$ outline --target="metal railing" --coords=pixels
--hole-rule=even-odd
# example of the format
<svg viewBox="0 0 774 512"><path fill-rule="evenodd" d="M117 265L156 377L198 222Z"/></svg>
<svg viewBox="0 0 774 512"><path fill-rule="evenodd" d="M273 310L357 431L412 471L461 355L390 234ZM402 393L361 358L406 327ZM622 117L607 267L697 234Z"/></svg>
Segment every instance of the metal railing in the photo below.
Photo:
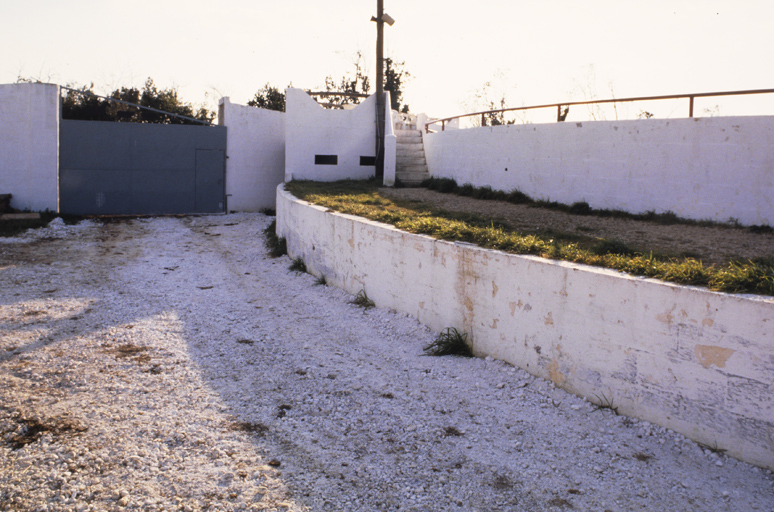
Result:
<svg viewBox="0 0 774 512"><path fill-rule="evenodd" d="M563 122L571 106L633 102L640 101L688 99L688 117L692 119L694 111L694 99L707 97L736 96L774 93L774 89L758 89L754 90L732 91L653 96L622 98L556 103L519 107L515 107L483 111L427 121L425 125L425 131L429 133L429 128L431 124L441 123L441 130L444 131L447 122L457 119L480 116L482 126L486 126L487 116L507 112L549 108L557 108L557 122Z"/></svg>

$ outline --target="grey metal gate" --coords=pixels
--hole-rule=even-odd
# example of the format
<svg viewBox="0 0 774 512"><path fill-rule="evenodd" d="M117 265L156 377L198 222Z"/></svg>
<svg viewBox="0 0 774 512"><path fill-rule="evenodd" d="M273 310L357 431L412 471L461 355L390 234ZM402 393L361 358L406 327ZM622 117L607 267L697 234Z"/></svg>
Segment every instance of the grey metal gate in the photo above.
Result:
<svg viewBox="0 0 774 512"><path fill-rule="evenodd" d="M225 213L225 170L226 128L217 126L149 124L90 121L60 120L59 192L60 212L68 214L164 214Z"/></svg>

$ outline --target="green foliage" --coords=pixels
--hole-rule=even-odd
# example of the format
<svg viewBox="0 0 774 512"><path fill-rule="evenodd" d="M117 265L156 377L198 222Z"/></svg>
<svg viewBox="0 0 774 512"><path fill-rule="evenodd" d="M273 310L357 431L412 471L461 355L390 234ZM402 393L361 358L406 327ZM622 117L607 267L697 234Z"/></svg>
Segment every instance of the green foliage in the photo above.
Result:
<svg viewBox="0 0 774 512"><path fill-rule="evenodd" d="M423 348L426 355L434 356L457 355L465 357L472 357L473 355L471 350L467 343L467 333L459 333L456 328L450 327L443 332L439 333L433 341Z"/></svg>
<svg viewBox="0 0 774 512"><path fill-rule="evenodd" d="M123 87L114 91L108 96L113 99L135 104L131 105L115 102L93 95L94 83L78 88L80 92L67 90L62 101L62 114L64 119L107 121L167 124L198 124L193 121L187 120L164 113L142 109L135 105L151 108L212 123L216 115L203 107L196 108L180 99L176 88L158 89L151 78L147 78L143 90Z"/></svg>
<svg viewBox="0 0 774 512"><path fill-rule="evenodd" d="M277 88L267 83L263 88L256 92L254 98L247 102L248 107L249 106L284 112L286 107L286 102L285 93Z"/></svg>
<svg viewBox="0 0 774 512"><path fill-rule="evenodd" d="M584 202L576 202L571 205L568 210L569 213L577 215L589 215L593 212L590 206L587 202L583 201Z"/></svg>
<svg viewBox="0 0 774 512"><path fill-rule="evenodd" d="M370 91L370 80L364 69L364 58L361 52L357 52L354 63L355 69L353 74L345 74L338 82L329 75L325 79L324 88L326 92L336 92L348 94L368 94ZM344 105L353 104L359 104L363 98L352 96L343 95L329 97L329 102L327 106L330 108L343 108Z"/></svg>
<svg viewBox="0 0 774 512"><path fill-rule="evenodd" d="M623 242L618 240L612 240L602 239L592 246L590 250L593 254L600 255L616 254L621 255L633 255L637 253Z"/></svg>
<svg viewBox="0 0 774 512"><path fill-rule="evenodd" d="M391 109L400 112L409 113L409 105L402 105L402 86L411 76L409 72L405 71L405 61L397 62L390 58L384 58L384 90L390 92L391 102Z"/></svg>
<svg viewBox="0 0 774 512"><path fill-rule="evenodd" d="M733 262L725 266L705 266L701 261L690 258L681 259L657 256L652 253L640 253L617 241L601 241L576 234L569 238L558 233L520 233L490 218L474 214L434 210L416 202L394 201L380 195L378 184L374 182L349 180L329 183L296 181L285 184L288 190L301 199L338 211L393 225L399 229L413 233L424 234L445 240L470 242L482 247L520 254L528 254L619 270L634 275L650 277L685 285L706 286L715 291L752 293L774 295L774 262L766 260ZM451 181L440 181L447 187Z"/></svg>

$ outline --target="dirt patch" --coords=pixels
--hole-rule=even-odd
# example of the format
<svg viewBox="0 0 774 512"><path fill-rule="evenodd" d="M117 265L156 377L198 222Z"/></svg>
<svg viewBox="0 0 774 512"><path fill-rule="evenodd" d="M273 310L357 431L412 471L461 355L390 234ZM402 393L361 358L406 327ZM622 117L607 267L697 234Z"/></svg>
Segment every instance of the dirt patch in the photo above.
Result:
<svg viewBox="0 0 774 512"><path fill-rule="evenodd" d="M765 230L754 230L722 226L708 227L681 224L665 225L652 222L571 214L547 209L492 200L483 200L417 188L389 189L379 189L383 195L392 199L416 201L433 208L456 212L475 213L493 218L524 234L550 235L554 233L573 237L612 240L617 240L641 252L700 259L706 264L724 264L732 260L774 259L774 234Z"/></svg>
<svg viewBox="0 0 774 512"><path fill-rule="evenodd" d="M56 436L71 433L76 433L85 432L87 429L68 419L64 418L52 418L43 420L36 418L26 418L21 416L17 418L17 430L3 433L7 443L12 450L19 450L27 445L35 442L46 433L50 433Z"/></svg>

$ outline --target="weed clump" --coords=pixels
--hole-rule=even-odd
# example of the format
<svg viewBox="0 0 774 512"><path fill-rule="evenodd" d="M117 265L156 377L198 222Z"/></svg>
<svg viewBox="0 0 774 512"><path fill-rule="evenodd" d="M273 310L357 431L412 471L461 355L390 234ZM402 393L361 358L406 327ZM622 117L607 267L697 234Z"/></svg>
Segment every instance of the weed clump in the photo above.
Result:
<svg viewBox="0 0 774 512"><path fill-rule="evenodd" d="M425 355L434 356L456 355L466 357L473 357L473 353L467 343L467 333L460 333L456 328L450 327L443 332L438 334L434 340L424 348Z"/></svg>
<svg viewBox="0 0 774 512"><path fill-rule="evenodd" d="M271 223L263 232L265 236L265 245L269 253L269 256L273 258L277 258L287 254L287 248L286 239L283 237L278 237L276 233L276 220L273 220Z"/></svg>
<svg viewBox="0 0 774 512"><path fill-rule="evenodd" d="M317 279L316 278L315 285L326 286L327 284L327 280L325 276L325 275L321 274Z"/></svg>
<svg viewBox="0 0 774 512"><path fill-rule="evenodd" d="M296 257L293 261L289 267L289 270L294 272L301 273L306 273L307 269L304 260L300 257Z"/></svg>
<svg viewBox="0 0 774 512"><path fill-rule="evenodd" d="M615 240L601 239L591 247L590 251L594 254L599 255L607 255L611 254L628 256L635 255L636 251L627 246L623 241Z"/></svg>
<svg viewBox="0 0 774 512"><path fill-rule="evenodd" d="M375 303L368 297L364 289L359 291L356 295L349 303L363 308L367 310L375 307Z"/></svg>

